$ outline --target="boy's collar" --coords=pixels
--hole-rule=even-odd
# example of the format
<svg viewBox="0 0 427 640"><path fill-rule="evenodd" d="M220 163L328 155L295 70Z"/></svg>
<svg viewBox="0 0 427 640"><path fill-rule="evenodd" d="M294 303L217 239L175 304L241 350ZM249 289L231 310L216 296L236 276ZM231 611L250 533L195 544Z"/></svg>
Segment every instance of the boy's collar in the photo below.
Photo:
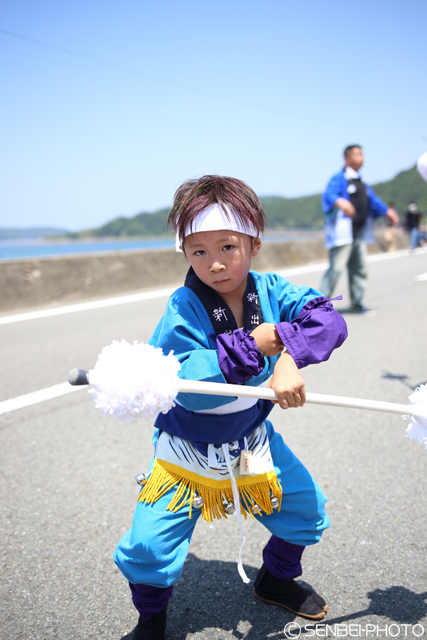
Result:
<svg viewBox="0 0 427 640"><path fill-rule="evenodd" d="M238 327L233 313L227 304L215 290L202 282L195 273L191 266L186 277L184 285L193 291L197 296L203 305L208 315L214 329L216 335L223 333L232 334ZM244 330L251 331L264 322L261 306L255 280L251 272L249 272L247 278L247 284L243 299L244 309Z"/></svg>

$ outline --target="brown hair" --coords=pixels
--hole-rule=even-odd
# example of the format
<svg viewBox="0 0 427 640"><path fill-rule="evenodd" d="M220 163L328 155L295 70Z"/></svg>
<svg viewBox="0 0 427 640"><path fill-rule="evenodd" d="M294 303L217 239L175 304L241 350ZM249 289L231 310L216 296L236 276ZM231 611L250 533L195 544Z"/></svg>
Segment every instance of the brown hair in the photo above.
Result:
<svg viewBox="0 0 427 640"><path fill-rule="evenodd" d="M178 232L180 243L184 243L184 234L188 224L191 230L195 219L203 209L212 204L217 203L221 206L227 218L229 218L229 213L224 205L228 205L242 224L249 223L255 227L259 233L263 231L266 223L266 217L258 197L252 189L243 181L230 177L211 175L206 175L200 178L187 180L175 192L173 205L168 218L168 225Z"/></svg>

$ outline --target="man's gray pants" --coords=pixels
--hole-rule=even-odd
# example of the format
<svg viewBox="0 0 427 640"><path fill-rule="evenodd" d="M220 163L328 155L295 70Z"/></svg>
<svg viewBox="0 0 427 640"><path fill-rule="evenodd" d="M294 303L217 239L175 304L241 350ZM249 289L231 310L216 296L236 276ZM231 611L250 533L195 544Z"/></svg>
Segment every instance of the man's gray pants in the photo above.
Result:
<svg viewBox="0 0 427 640"><path fill-rule="evenodd" d="M350 303L352 308L359 308L363 307L363 298L366 286L367 275L366 258L367 253L366 248L366 244L360 239L356 238L352 244L345 245L332 248L329 252L329 267L322 279L319 289L326 297L331 298L339 278L343 271L347 266L350 298Z"/></svg>

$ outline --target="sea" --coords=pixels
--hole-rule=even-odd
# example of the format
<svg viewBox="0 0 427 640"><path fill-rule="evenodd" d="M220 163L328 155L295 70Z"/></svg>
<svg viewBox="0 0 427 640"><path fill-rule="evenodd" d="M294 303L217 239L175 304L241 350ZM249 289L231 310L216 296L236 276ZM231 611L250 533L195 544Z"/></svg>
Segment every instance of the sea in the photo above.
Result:
<svg viewBox="0 0 427 640"><path fill-rule="evenodd" d="M35 258L60 257L68 255L89 254L104 252L121 251L148 250L155 250L161 248L172 248L175 244L175 240L166 238L161 239L147 238L148 239L128 240L118 240L86 242L57 242L53 241L45 242L41 240L13 241L0 241L0 260L18 260Z"/></svg>
<svg viewBox="0 0 427 640"><path fill-rule="evenodd" d="M135 240L112 240L88 242L61 242L37 240L8 240L0 241L0 260L18 260L35 258L58 257L62 256L105 252L145 250L153 250L167 248L173 248L175 244L175 238L142 238ZM262 242L281 242L305 239L322 236L318 232L302 231L298 232L294 231L289 233L265 235Z"/></svg>

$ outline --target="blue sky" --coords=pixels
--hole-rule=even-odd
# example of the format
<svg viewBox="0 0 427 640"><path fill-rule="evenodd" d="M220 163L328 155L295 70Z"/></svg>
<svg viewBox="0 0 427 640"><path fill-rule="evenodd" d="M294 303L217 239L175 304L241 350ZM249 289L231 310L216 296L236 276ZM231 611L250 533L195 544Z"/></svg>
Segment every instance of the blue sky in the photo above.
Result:
<svg viewBox="0 0 427 640"><path fill-rule="evenodd" d="M0 6L1 154L0 226L51 226L78 229L99 225L119 215L130 215L169 206L177 186L185 179L207 173L232 175L247 181L259 195L297 196L321 192L331 174L340 168L342 149L355 141L364 146L366 161L363 173L368 182L384 181L414 164L427 147L427 69L427 1L421 0L362 0L357 3L312 0L214 1L78 0L3 0Z"/></svg>

